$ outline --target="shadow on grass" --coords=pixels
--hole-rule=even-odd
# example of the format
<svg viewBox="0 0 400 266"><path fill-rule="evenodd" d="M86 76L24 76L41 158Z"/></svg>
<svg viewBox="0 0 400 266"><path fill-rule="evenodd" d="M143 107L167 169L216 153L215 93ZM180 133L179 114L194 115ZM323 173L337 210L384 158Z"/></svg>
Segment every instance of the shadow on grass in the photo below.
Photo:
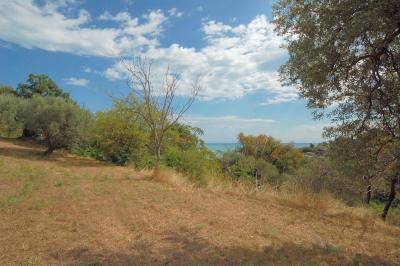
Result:
<svg viewBox="0 0 400 266"><path fill-rule="evenodd" d="M379 257L372 257L361 254L349 254L339 249L329 246L316 246L308 247L286 243L279 244L272 246L254 249L236 246L229 246L225 247L215 246L205 239L187 231L185 232L172 232L166 236L155 244L140 240L128 249L123 251L113 251L109 250L93 251L88 247L76 248L67 252L55 255L51 254L52 259L56 259L60 264L73 265L322 265L365 265L394 265L394 263L385 260Z"/></svg>
<svg viewBox="0 0 400 266"><path fill-rule="evenodd" d="M44 155L45 148L36 144L31 141L16 140L4 139L0 138L0 140L12 144L5 146L0 144L0 156L10 157L20 159L27 159L31 160L47 162L51 162L63 167L96 167L104 164L103 163L87 158L76 158L69 156L64 155L61 151L57 151L49 156Z"/></svg>

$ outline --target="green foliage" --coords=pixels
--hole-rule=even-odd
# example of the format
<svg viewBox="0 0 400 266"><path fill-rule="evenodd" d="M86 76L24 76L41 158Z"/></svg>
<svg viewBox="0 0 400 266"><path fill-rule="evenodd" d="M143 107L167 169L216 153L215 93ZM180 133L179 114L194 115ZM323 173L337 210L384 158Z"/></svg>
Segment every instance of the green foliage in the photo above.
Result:
<svg viewBox="0 0 400 266"><path fill-rule="evenodd" d="M281 77L286 84L298 87L301 95L308 100L308 107L314 109L315 118L329 117L333 125L325 128L325 136L348 145L342 147L345 157L335 156L338 161L350 160L342 168L350 174L365 175L369 181L378 172L383 172L381 176L390 179L389 191L395 192L400 173L396 164L400 164L400 153L396 151L400 145L400 103L399 99L400 73L400 15L399 17L400 2L396 0L374 1L370 0L362 1L303 1L281 0L275 5L274 20L277 33L286 39L286 45L289 53L288 60L280 69ZM390 206L392 200L388 200L388 209Z"/></svg>
<svg viewBox="0 0 400 266"><path fill-rule="evenodd" d="M230 176L235 181L251 181L254 177L255 162L256 162L255 158L251 156L247 156L241 153L237 152L227 152L223 154L221 160L222 166L222 170Z"/></svg>
<svg viewBox="0 0 400 266"><path fill-rule="evenodd" d="M113 109L106 111L97 113L92 131L92 136L94 140L94 146L102 153L95 151L97 156L101 154L104 160L106 160L120 164L125 164L132 161L138 168L152 166L152 157L149 152L150 138L149 132L144 124L136 114L129 107L126 103L120 102L116 102Z"/></svg>
<svg viewBox="0 0 400 266"><path fill-rule="evenodd" d="M255 183L257 178L258 184L275 184L279 183L280 175L278 169L271 163L265 160L261 159L257 159L252 156L247 156L242 153L238 152L225 152L221 160L222 166L222 170L230 176L235 181L241 181L247 183Z"/></svg>
<svg viewBox="0 0 400 266"><path fill-rule="evenodd" d="M296 149L291 145L283 144L278 141L270 136L263 135L263 134L256 136L245 136L242 132L238 136L240 145L239 151L246 156L251 156L257 159L264 160L273 164L281 173L292 172L300 166L303 160L303 155L300 151Z"/></svg>
<svg viewBox="0 0 400 266"><path fill-rule="evenodd" d="M183 151L176 148L174 149L170 148L168 152L162 157L162 162L166 165L186 174L191 177L194 182L199 185L203 185L207 183L207 178L213 176L217 175L219 172L219 162L213 153L204 147L198 148L192 147Z"/></svg>
<svg viewBox="0 0 400 266"><path fill-rule="evenodd" d="M11 94L0 94L0 136L11 137L19 136L21 133L23 125L22 121L18 117L18 115L24 102L24 100L15 96Z"/></svg>
<svg viewBox="0 0 400 266"><path fill-rule="evenodd" d="M34 75L36 74L29 74L28 78L26 83L21 83L17 86L16 90L16 94L20 97L31 98L35 95L39 95L45 97L50 96L61 97L69 100L69 94L61 90L54 81L44 74Z"/></svg>
<svg viewBox="0 0 400 266"><path fill-rule="evenodd" d="M241 181L259 186L264 184L268 184L276 186L282 183L288 173L292 173L301 166L304 160L303 153L291 145L282 144L277 140L269 136L264 135L252 136L246 136L242 133L238 136L240 146L237 151L224 153L221 159L222 170L235 181Z"/></svg>
<svg viewBox="0 0 400 266"><path fill-rule="evenodd" d="M172 126L167 132L164 146L164 150L167 151L171 146L173 149L177 149L182 151L199 147L204 147L204 143L199 137L204 133L202 129L183 124L177 123Z"/></svg>
<svg viewBox="0 0 400 266"><path fill-rule="evenodd" d="M64 98L49 96L50 97L35 96L27 101L21 113L24 122L27 129L36 132L38 139L42 141L48 148L47 153L51 153L54 149L63 148L69 148L83 140L87 137L87 128L90 122L90 113L74 104L71 102L67 102Z"/></svg>

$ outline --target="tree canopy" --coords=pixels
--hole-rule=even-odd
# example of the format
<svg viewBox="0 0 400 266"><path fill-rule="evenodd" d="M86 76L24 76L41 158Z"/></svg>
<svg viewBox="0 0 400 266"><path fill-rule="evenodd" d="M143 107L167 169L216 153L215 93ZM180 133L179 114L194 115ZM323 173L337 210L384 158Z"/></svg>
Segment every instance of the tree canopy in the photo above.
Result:
<svg viewBox="0 0 400 266"><path fill-rule="evenodd" d="M32 95L51 96L61 97L69 100L69 94L60 89L56 83L50 78L44 74L30 74L28 77L27 82L18 84L16 90L16 94L21 97L28 98L34 97Z"/></svg>
<svg viewBox="0 0 400 266"><path fill-rule="evenodd" d="M28 129L35 132L37 136L48 148L46 152L47 154L51 154L55 149L64 148L70 148L73 144L77 143L80 139L86 135L90 119L90 112L81 108L73 103L65 100L64 98L51 96L47 97L35 96L28 101L21 114L27 128Z"/></svg>
<svg viewBox="0 0 400 266"><path fill-rule="evenodd" d="M395 193L399 177L399 169L395 170L400 158L394 151L400 140L400 2L396 0L381 0L309 1L280 0L275 6L274 21L277 33L285 37L290 59L280 68L281 77L286 84L298 87L301 95L308 100L308 107L314 109L315 119L326 116L332 120L333 126L325 128L325 136L329 138L348 138L352 140L360 139L362 143L359 153L367 152L373 146L378 153L385 150L384 154L376 154L376 156L384 156L385 165L391 169L391 195ZM370 138L368 134L378 141L362 141Z"/></svg>

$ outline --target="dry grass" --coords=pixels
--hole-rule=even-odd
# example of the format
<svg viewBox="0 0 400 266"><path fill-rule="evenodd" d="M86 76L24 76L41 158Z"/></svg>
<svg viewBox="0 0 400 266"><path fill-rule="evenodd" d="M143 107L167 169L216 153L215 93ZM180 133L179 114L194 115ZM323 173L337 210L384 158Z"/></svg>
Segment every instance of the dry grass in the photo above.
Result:
<svg viewBox="0 0 400 266"><path fill-rule="evenodd" d="M273 191L255 191L239 184L232 185L216 182L209 188L192 187L182 175L161 168L157 173L137 172L130 168L114 166L57 152L52 158L45 158L40 154L41 148L31 144L0 140L0 251L0 265L356 265L396 265L400 260L400 229L373 220L363 209L347 208L335 202L326 194L311 199L309 195L294 195L277 193ZM295 201L303 202L296 206Z"/></svg>

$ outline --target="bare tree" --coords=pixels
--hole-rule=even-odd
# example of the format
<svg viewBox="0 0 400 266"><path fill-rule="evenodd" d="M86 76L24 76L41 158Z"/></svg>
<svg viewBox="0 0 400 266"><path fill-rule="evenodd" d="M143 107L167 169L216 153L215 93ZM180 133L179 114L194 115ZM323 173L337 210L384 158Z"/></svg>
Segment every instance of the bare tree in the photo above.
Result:
<svg viewBox="0 0 400 266"><path fill-rule="evenodd" d="M180 81L179 76L171 72L169 65L163 74L162 81L158 83L152 71L152 62L146 59L137 58L131 63L124 60L121 61L128 73L128 85L132 91L142 102L135 111L146 123L149 127L151 131L154 153L158 161L159 161L166 134L170 128L179 122L185 112L190 108L198 94L200 88L198 78L191 84L190 93L184 103L179 105L176 102L177 90L179 89Z"/></svg>

